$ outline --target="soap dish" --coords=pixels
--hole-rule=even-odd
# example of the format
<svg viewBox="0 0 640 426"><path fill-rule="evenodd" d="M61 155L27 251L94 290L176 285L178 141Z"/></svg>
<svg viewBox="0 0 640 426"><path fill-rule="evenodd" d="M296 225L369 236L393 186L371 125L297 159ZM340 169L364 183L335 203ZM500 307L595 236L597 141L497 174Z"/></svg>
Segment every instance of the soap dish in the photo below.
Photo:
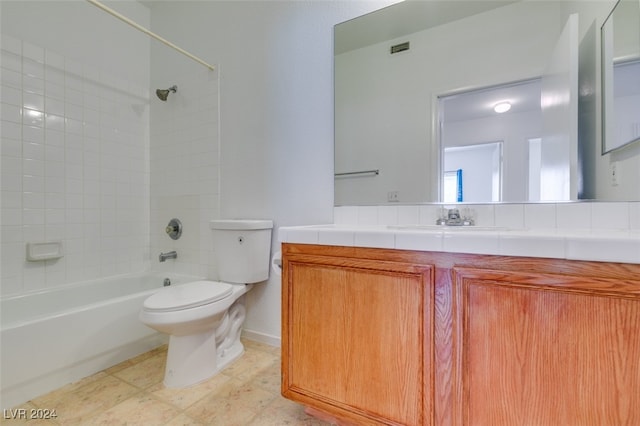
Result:
<svg viewBox="0 0 640 426"><path fill-rule="evenodd" d="M26 257L28 261L38 261L56 259L60 258L64 256L62 242L60 241L50 241L48 242L30 242L26 244Z"/></svg>

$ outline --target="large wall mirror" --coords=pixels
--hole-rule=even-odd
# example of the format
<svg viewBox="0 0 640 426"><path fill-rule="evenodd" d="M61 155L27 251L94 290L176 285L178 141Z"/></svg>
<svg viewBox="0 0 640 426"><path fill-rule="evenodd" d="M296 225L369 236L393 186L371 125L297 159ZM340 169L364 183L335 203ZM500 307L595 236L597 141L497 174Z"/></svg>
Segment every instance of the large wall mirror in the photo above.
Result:
<svg viewBox="0 0 640 426"><path fill-rule="evenodd" d="M616 158L617 166L628 172L623 187L609 191L609 156L601 157L594 95L599 89L599 29L615 4L615 0L598 2L570 1L414 1L408 0L335 26L335 205L369 205L393 203L456 202L526 202L595 199L640 200L639 152ZM494 109L502 102L509 111L499 113Z"/></svg>
<svg viewBox="0 0 640 426"><path fill-rule="evenodd" d="M602 59L603 115L603 154L633 143L640 141L640 0L619 0L605 22L602 27Z"/></svg>

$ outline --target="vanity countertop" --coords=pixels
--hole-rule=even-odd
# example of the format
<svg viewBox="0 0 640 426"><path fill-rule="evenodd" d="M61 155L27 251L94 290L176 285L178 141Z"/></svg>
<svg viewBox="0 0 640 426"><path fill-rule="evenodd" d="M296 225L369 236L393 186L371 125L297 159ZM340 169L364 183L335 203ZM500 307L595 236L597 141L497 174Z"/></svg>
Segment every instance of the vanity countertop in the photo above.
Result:
<svg viewBox="0 0 640 426"><path fill-rule="evenodd" d="M428 251L517 256L631 263L640 263L640 230L576 229L567 230L555 229L522 229L504 227L460 226L456 227L421 225L378 225L370 226L326 224L321 225L280 227L278 233L279 241L285 243L312 244Z"/></svg>

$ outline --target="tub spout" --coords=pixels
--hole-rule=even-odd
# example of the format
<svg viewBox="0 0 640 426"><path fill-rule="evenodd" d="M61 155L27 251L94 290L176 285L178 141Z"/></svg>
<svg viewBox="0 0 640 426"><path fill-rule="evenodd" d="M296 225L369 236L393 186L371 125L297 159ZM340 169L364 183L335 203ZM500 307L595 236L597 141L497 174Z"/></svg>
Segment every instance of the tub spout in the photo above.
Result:
<svg viewBox="0 0 640 426"><path fill-rule="evenodd" d="M176 259L177 257L177 252L175 251L169 251L171 252L161 253L160 253L159 257L159 261L162 262L163 262L167 259Z"/></svg>

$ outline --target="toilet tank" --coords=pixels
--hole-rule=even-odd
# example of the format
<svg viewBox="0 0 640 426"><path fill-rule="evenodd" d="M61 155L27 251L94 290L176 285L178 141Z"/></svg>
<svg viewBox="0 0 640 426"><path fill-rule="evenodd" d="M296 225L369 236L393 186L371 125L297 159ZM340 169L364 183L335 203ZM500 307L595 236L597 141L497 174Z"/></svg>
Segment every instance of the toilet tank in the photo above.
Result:
<svg viewBox="0 0 640 426"><path fill-rule="evenodd" d="M209 225L212 231L214 255L216 260L220 281L235 283L254 283L267 280L269 276L270 262L271 237L273 225L272 220L212 220Z"/></svg>

